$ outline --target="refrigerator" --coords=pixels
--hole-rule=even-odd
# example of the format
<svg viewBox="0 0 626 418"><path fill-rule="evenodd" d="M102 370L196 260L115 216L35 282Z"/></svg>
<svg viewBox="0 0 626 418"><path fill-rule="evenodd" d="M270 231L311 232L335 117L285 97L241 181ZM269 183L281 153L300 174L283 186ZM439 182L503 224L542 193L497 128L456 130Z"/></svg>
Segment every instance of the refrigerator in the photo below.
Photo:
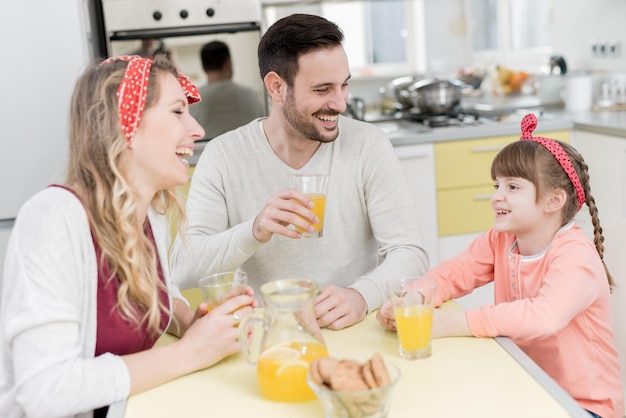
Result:
<svg viewBox="0 0 626 418"><path fill-rule="evenodd" d="M4 0L0 5L0 50L3 58L0 67L0 98L1 102L0 124L0 283L3 276L6 248L15 218L20 208L28 198L51 183L63 181L68 149L68 113L70 99L75 81L94 55L91 37L89 0Z"/></svg>

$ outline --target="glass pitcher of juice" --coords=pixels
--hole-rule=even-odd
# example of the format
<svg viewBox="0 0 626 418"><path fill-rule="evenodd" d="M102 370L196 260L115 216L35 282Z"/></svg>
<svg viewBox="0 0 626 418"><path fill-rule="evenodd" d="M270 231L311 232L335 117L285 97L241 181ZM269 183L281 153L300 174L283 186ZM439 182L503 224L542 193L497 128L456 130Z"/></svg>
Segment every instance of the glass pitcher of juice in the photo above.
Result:
<svg viewBox="0 0 626 418"><path fill-rule="evenodd" d="M318 289L314 282L300 279L284 279L266 283L259 288L264 308L252 315L243 319L239 326L244 355L250 364L256 364L258 388L263 396L271 400L285 402L296 402L315 399L315 393L307 386L306 377L309 370L309 364L315 359L328 356L328 352L314 314L313 306Z"/></svg>

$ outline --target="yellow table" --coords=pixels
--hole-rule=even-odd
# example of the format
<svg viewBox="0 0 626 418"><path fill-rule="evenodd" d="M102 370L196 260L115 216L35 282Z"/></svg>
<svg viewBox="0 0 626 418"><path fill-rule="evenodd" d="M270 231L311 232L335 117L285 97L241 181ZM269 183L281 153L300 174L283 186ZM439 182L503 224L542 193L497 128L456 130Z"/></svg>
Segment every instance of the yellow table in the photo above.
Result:
<svg viewBox="0 0 626 418"><path fill-rule="evenodd" d="M579 406L508 339L474 338L469 337L435 339L433 343L431 359L408 361L401 358L397 351L397 337L395 333L384 331L379 325L373 313L361 323L340 331L322 330L330 355L339 358L368 359L375 352L380 352L387 361L400 367L402 375L394 391L389 418L438 417L535 417L590 417ZM255 369L247 364L241 354L236 354L208 369L185 376L111 406L108 417L140 418L151 417L243 417L268 418L285 417L292 418L323 417L323 410L317 400L300 403L277 403L263 399L257 390ZM172 342L173 336L165 336L160 343ZM446 308L456 308L455 302L448 302Z"/></svg>

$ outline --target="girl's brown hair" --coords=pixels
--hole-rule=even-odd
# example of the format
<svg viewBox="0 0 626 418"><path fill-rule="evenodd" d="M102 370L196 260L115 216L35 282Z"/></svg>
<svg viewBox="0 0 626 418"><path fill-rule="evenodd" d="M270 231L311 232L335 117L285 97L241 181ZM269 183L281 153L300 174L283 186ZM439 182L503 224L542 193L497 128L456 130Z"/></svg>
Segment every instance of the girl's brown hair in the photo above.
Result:
<svg viewBox="0 0 626 418"><path fill-rule="evenodd" d="M537 200L548 190L561 189L565 191L568 196L562 212L562 226L572 220L579 210L576 192L571 181L562 167L552 154L541 144L533 141L521 140L508 145L496 155L491 167L491 176L494 181L496 177L516 177L528 180L537 188ZM582 185L585 193L585 202L588 207L594 229L594 243L598 253L603 262L609 283L613 288L615 284L604 262L604 239L594 198L591 194L588 167L583 158L571 145L556 140L568 155Z"/></svg>

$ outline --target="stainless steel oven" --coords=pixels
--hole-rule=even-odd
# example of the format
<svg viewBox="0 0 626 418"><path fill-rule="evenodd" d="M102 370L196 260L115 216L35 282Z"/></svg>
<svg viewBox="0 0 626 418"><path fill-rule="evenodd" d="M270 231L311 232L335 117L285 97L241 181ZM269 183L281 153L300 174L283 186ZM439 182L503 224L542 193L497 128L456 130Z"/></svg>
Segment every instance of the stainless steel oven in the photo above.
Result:
<svg viewBox="0 0 626 418"><path fill-rule="evenodd" d="M233 81L250 87L257 91L260 99L267 104L264 86L260 77L258 68L257 49L261 36L262 13L260 0L97 0L99 8L99 35L100 55L105 56L140 53L143 46L154 49L161 48L172 54L177 65L196 85L201 86L207 82L200 60L200 50L205 43L217 39L229 44L234 67ZM198 144L198 148L202 148L204 144Z"/></svg>

